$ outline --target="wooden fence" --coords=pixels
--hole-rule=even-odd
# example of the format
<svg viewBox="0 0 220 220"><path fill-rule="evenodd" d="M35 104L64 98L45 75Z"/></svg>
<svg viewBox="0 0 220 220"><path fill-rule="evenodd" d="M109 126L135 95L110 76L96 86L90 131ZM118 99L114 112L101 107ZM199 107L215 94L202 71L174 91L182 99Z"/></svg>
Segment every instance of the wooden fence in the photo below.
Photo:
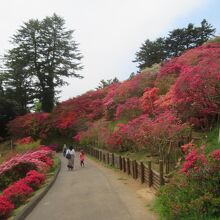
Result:
<svg viewBox="0 0 220 220"><path fill-rule="evenodd" d="M150 187L152 187L157 190L164 184L163 166L163 162L159 160L159 173L155 171L151 168L151 161L148 161L148 164L145 164L142 162L123 157L110 152L90 147L89 146L86 150L87 154L88 154L105 163L119 169L123 172L126 173L143 184L147 184Z"/></svg>

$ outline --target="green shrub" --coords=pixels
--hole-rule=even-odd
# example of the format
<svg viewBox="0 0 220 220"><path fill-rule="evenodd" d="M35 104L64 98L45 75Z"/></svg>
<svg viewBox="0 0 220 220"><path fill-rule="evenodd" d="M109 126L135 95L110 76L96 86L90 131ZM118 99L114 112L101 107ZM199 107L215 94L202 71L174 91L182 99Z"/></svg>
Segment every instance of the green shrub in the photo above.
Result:
<svg viewBox="0 0 220 220"><path fill-rule="evenodd" d="M176 173L176 175L171 179L170 183L161 188L159 192L156 200L154 206L155 211L159 213L161 219L175 220L178 219L196 219L200 220L213 219L220 219L220 150L216 150L207 155L204 154L204 148L195 148L195 146L191 144L187 144L182 147L182 149L188 151L188 154L186 155L186 159L180 172Z"/></svg>

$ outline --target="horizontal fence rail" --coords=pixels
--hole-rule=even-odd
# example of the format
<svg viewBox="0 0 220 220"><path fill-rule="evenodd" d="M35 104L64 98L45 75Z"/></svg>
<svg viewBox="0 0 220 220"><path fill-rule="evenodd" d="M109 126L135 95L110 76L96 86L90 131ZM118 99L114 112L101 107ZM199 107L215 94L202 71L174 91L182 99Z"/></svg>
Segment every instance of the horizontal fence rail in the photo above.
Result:
<svg viewBox="0 0 220 220"><path fill-rule="evenodd" d="M157 190L164 184L163 161L159 161L159 173L152 169L151 165L151 161L148 161L147 165L142 162L123 157L110 152L95 148L91 147L89 147L85 149L86 153L107 164L118 169L135 179L139 181L143 184L147 184L150 187L152 187Z"/></svg>

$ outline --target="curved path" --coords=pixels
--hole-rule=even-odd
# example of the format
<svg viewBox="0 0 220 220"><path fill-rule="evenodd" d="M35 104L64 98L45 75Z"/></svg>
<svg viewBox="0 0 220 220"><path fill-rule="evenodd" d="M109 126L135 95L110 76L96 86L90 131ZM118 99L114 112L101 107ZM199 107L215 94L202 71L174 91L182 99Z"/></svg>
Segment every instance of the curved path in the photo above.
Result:
<svg viewBox="0 0 220 220"><path fill-rule="evenodd" d="M46 195L34 209L26 219L27 220L103 220L154 220L155 218L147 209L144 203L133 190L124 184L114 175L110 169L100 167L97 163L86 158L86 167L82 168L79 165L78 154L75 163L75 171L68 171L66 167L66 159L61 156L61 170L55 183Z"/></svg>

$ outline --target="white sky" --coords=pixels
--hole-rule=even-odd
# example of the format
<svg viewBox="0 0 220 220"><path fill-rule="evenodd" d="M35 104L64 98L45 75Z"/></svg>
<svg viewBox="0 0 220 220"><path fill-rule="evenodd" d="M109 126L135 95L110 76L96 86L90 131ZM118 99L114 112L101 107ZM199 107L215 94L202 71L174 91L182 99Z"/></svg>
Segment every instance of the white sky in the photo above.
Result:
<svg viewBox="0 0 220 220"><path fill-rule="evenodd" d="M41 19L47 16L51 16L54 12L65 19L67 28L75 30L74 39L80 44L79 47L84 57L83 61L84 69L80 72L85 78L80 80L73 78L67 80L71 84L62 88L61 100L65 100L69 98L83 93L88 90L95 88L102 79L108 79L118 77L120 81L128 78L131 72L136 72L136 64L131 62L135 57L136 52L144 41L148 38L153 39L157 37L164 36L166 32L173 29L176 21L201 9L207 6L209 0L61 0L5 0L0 2L0 28L1 32L0 37L0 54L2 55L5 50L9 48L9 40L22 23L32 18L37 18Z"/></svg>

